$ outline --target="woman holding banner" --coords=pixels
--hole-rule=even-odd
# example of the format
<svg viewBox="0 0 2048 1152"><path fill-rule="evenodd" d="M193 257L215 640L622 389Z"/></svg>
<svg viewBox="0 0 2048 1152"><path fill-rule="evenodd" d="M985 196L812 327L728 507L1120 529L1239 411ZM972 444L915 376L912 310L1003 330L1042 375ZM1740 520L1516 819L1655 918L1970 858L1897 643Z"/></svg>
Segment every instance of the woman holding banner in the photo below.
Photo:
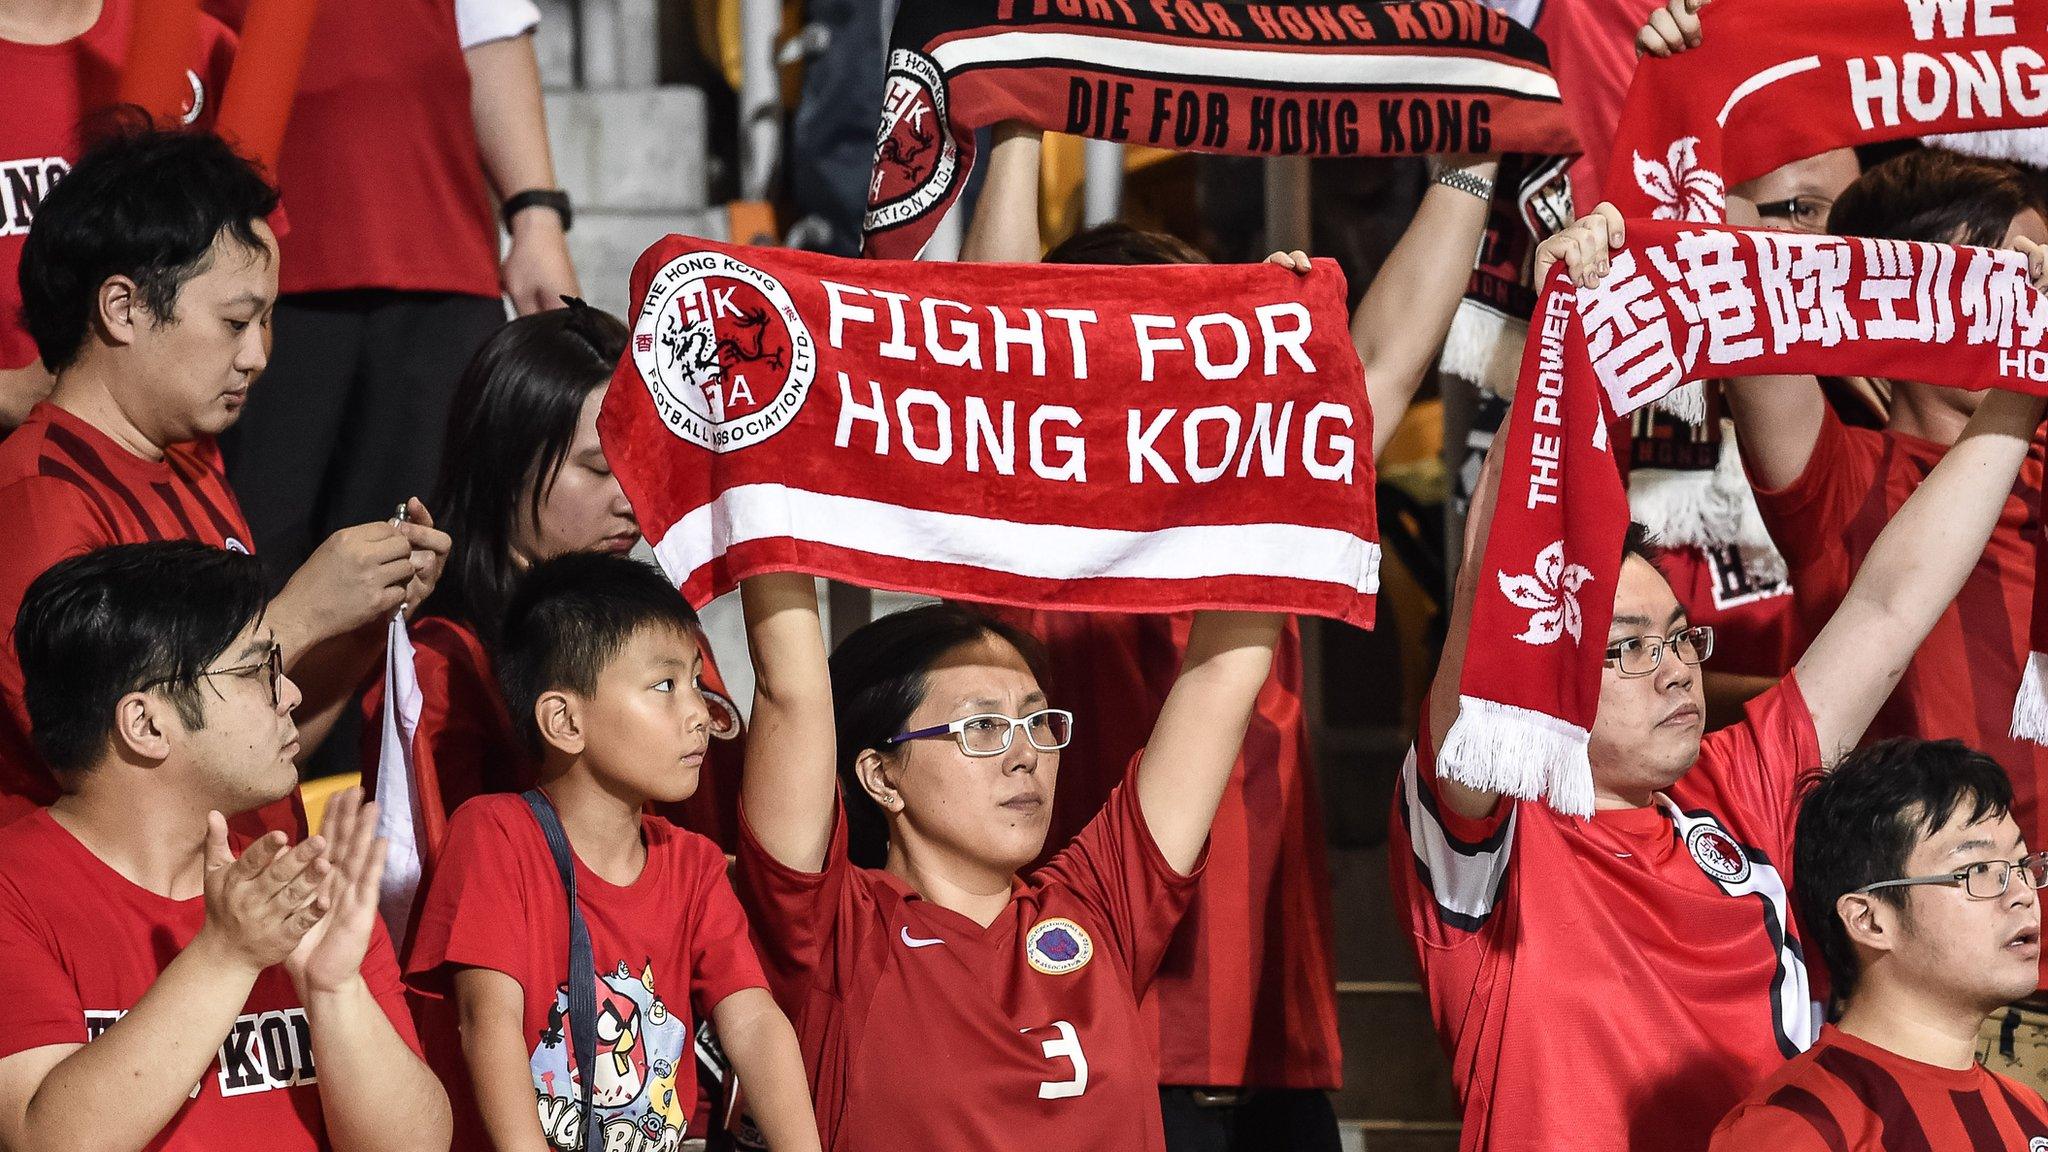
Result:
<svg viewBox="0 0 2048 1152"><path fill-rule="evenodd" d="M1049 704L1019 634L957 607L940 604L882 618L848 637L828 665L811 576L776 573L741 582L758 684L744 785L738 876L772 987L800 1033L826 1147L1058 1147L1064 1149L1163 1149L1153 1056L1137 1004L1192 893L1213 816L1270 663L1282 616L1207 612L1197 618L1185 663L1133 774L1074 843L1027 877L1016 874L1041 851L1061 755L1076 719ZM849 811L872 812L888 829L887 866L857 869L846 858Z"/></svg>

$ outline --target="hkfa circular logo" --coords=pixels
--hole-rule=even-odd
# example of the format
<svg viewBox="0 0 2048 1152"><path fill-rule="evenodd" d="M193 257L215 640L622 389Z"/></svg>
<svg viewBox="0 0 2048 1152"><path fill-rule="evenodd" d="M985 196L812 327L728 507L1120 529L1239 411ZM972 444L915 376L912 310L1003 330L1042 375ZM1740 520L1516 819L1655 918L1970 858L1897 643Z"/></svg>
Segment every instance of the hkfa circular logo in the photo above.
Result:
<svg viewBox="0 0 2048 1152"><path fill-rule="evenodd" d="M1738 884L1748 878L1751 866L1748 854L1730 835L1716 826L1703 823L1694 827L1686 836L1687 847L1694 860L1709 876L1725 884Z"/></svg>
<svg viewBox="0 0 2048 1152"><path fill-rule="evenodd" d="M230 536L224 538L222 547L227 551L245 555L249 555L250 551L246 545L237 538Z"/></svg>
<svg viewBox="0 0 2048 1152"><path fill-rule="evenodd" d="M2028 1152L2048 1152L2048 1136L2037 1136L2030 1139L2028 1147Z"/></svg>
<svg viewBox="0 0 2048 1152"><path fill-rule="evenodd" d="M1029 930L1025 942L1026 959L1035 970L1048 975L1060 975L1080 969L1091 960L1093 952L1092 940L1085 930L1070 919L1055 917L1040 921Z"/></svg>
<svg viewBox="0 0 2048 1152"><path fill-rule="evenodd" d="M807 398L816 368L815 343L789 294L773 276L720 251L695 251L671 259L652 279L634 328L633 359L665 426L678 437L716 452L732 451L762 441L787 425Z"/></svg>
<svg viewBox="0 0 2048 1152"><path fill-rule="evenodd" d="M744 721L734 702L723 693L707 686L700 686L699 692L710 715L709 727L710 735L715 739L731 741L740 737L744 730Z"/></svg>
<svg viewBox="0 0 2048 1152"><path fill-rule="evenodd" d="M922 216L942 204L953 185L958 163L957 148L947 127L945 80L933 58L912 49L895 49L891 55L870 183L865 229L870 232L892 228Z"/></svg>

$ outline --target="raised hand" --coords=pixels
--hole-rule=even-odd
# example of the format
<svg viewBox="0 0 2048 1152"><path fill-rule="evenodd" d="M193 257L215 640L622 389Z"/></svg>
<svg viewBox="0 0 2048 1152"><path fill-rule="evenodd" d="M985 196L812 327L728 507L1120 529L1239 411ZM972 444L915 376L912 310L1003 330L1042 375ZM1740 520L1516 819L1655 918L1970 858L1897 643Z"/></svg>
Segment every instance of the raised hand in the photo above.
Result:
<svg viewBox="0 0 2048 1152"><path fill-rule="evenodd" d="M414 573L406 587L404 603L409 615L433 592L444 569L452 543L447 533L437 529L429 511L420 499L413 497L406 502L408 519L396 526L411 546L410 559Z"/></svg>
<svg viewBox="0 0 2048 1152"><path fill-rule="evenodd" d="M351 788L330 799L324 819L324 834L330 844L323 896L325 912L282 961L301 993L338 991L357 977L377 920L379 887L384 867L385 841L376 835L378 809L374 801L365 801L361 788Z"/></svg>
<svg viewBox="0 0 2048 1152"><path fill-rule="evenodd" d="M1639 30L1636 39L1638 54L1663 58L1699 46L1702 41L1701 24L1698 13L1708 0L1670 0L1651 12L1644 27Z"/></svg>
<svg viewBox="0 0 2048 1152"><path fill-rule="evenodd" d="M2027 256L2029 267L2029 275L2037 291L2048 292L2048 246L2036 242L2024 236L2015 237L2014 249Z"/></svg>
<svg viewBox="0 0 2048 1152"><path fill-rule="evenodd" d="M326 893L333 867L327 862L328 840L317 835L289 849L284 833L273 832L249 845L238 860L229 847L227 821L219 811L209 814L204 884L206 919L201 934L213 934L226 953L256 972L284 961L328 911L329 899Z"/></svg>
<svg viewBox="0 0 2048 1152"><path fill-rule="evenodd" d="M296 656L320 641L343 634L386 616L404 602L410 586L419 573L413 560L414 542L387 520L345 528L329 536L292 576L273 603L272 613L299 623L302 634L292 635L300 650L287 652Z"/></svg>
<svg viewBox="0 0 2048 1152"><path fill-rule="evenodd" d="M1563 259L1572 282L1581 287L1593 287L1608 273L1611 252L1620 248L1626 239L1622 215L1612 204L1603 201L1590 213L1543 241L1537 250L1535 280L1537 285L1543 285L1552 266Z"/></svg>

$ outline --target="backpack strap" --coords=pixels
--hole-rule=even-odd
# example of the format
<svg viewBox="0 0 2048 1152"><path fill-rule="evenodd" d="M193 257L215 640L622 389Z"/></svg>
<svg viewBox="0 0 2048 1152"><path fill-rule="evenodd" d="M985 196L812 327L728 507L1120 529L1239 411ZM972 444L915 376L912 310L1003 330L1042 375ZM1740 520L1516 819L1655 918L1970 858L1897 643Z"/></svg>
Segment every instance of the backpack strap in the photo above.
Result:
<svg viewBox="0 0 2048 1152"><path fill-rule="evenodd" d="M601 1147L601 1141L591 1139L594 1128L594 1107L593 1096L595 1056L596 977L592 947L588 931L577 897L572 854L566 833L549 799L538 787L522 794L545 838L566 895L570 935L566 985L575 1068L580 1089L580 1146L587 1151Z"/></svg>

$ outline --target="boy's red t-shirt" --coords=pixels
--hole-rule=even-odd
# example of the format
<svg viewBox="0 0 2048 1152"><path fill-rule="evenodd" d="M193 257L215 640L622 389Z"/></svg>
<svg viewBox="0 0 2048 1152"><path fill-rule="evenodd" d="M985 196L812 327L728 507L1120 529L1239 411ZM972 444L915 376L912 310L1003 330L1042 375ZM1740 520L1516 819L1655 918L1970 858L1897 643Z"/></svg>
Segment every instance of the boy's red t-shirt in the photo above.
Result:
<svg viewBox="0 0 2048 1152"><path fill-rule="evenodd" d="M87 1043L135 1006L205 923L204 897L176 901L135 885L99 858L41 808L0 830L0 956L5 956L6 995L0 997L0 1058L49 1045ZM215 1152L220 1149L262 1149L266 1152L315 1152L328 1148L312 1046L311 1023L289 976L280 965L264 970L192 1097L150 1143L146 1152ZM391 945L380 920L361 967L364 980L399 1036L418 1049ZM237 835L230 843L239 854L249 841Z"/></svg>
<svg viewBox="0 0 2048 1152"><path fill-rule="evenodd" d="M726 858L709 840L650 815L641 822L648 855L640 876L628 886L613 885L576 861L577 898L589 930L599 982L594 1099L603 1136L590 1147L672 1147L685 1136L696 1105L695 1024L725 998L743 989L768 987L748 936L747 922L726 876ZM569 1030L565 984L569 929L563 890L543 835L524 799L515 793L475 797L457 811L410 950L409 984L430 998L448 996L455 967L489 968L518 980L525 994L523 1032L543 1129L553 1148L580 1148L580 1085ZM455 1148L490 1148L481 1126L460 1122L472 1105L458 1101ZM427 1036L436 1049L454 1038Z"/></svg>
<svg viewBox="0 0 2048 1152"><path fill-rule="evenodd" d="M0 370L19 368L37 359L36 346L20 323L22 303L17 272L23 244L41 200L82 153L81 128L91 115L116 103L133 18L134 0L104 0L99 17L88 31L70 40L43 46L0 40L0 162ZM183 108L189 124L212 127L236 51L235 35L218 20L201 13L187 73L192 92Z"/></svg>

